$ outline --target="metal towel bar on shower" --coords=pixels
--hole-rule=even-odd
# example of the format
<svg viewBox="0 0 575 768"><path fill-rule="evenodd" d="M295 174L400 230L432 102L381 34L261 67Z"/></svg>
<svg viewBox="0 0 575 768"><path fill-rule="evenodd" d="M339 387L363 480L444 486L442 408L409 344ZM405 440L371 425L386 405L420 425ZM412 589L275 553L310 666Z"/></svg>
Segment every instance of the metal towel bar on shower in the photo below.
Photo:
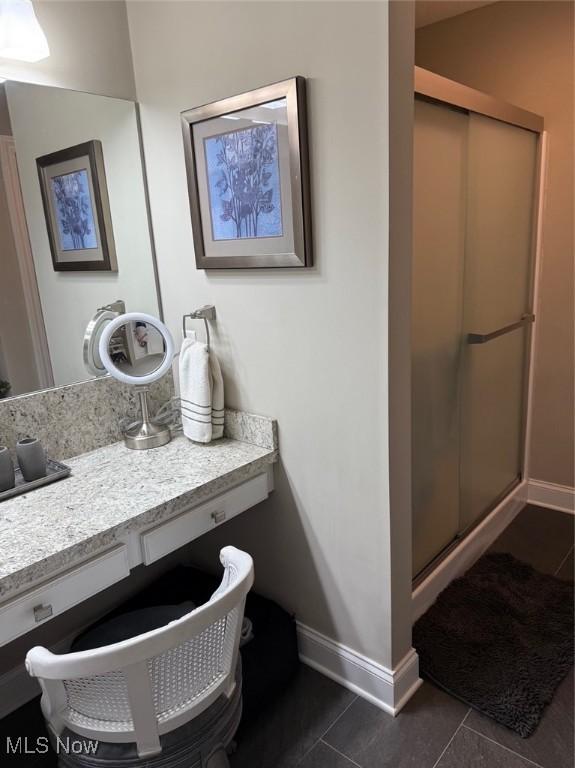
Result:
<svg viewBox="0 0 575 768"><path fill-rule="evenodd" d="M518 321L498 329L490 333L485 334L469 333L467 337L468 344L474 345L479 344L483 344L517 329L527 326L535 321L535 314L524 314Z"/></svg>
<svg viewBox="0 0 575 768"><path fill-rule="evenodd" d="M186 318L195 319L203 319L204 321L206 333L206 339L208 350L210 347L210 336L208 320L215 320L216 314L215 306L211 305L206 305L192 312L183 315L182 325L183 337L186 338Z"/></svg>

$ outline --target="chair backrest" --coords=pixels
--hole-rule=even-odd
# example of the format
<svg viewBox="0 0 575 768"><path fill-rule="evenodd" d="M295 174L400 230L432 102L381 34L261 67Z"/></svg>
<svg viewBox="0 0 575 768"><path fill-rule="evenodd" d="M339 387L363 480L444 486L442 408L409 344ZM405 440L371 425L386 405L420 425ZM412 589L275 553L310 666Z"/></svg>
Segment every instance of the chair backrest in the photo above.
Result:
<svg viewBox="0 0 575 768"><path fill-rule="evenodd" d="M222 694L231 695L235 686L234 679L246 595L253 584L253 561L249 555L233 547L225 547L219 555L225 572L220 586L207 603L163 627L114 644L82 652L57 655L40 646L32 648L27 654L26 667L30 675L38 678L42 689L42 710L49 725L57 735L65 728L88 738L111 742L136 742L139 756L144 757L161 752L159 736L176 728L200 714Z"/></svg>

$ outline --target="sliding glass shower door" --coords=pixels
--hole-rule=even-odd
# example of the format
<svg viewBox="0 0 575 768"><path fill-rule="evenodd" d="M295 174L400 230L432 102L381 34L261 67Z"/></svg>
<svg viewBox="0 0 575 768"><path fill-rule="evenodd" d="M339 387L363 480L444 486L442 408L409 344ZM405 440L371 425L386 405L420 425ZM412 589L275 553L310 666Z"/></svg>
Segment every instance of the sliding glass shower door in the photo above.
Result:
<svg viewBox="0 0 575 768"><path fill-rule="evenodd" d="M412 322L413 573L418 574L488 512L521 477L529 330L532 319L532 248L538 133L446 104L416 99L414 141L414 236Z"/></svg>
<svg viewBox="0 0 575 768"><path fill-rule="evenodd" d="M532 227L537 155L537 135L527 130L476 114L470 114L468 129L468 158L463 319L463 336L461 418L461 482L460 531L470 526L519 479L522 471L523 425L528 327L531 319Z"/></svg>
<svg viewBox="0 0 575 768"><path fill-rule="evenodd" d="M460 383L465 233L465 183L467 159L467 114L418 100L415 104L414 145L414 225L412 283L412 490L413 566L416 574L455 538L459 529L460 419Z"/></svg>

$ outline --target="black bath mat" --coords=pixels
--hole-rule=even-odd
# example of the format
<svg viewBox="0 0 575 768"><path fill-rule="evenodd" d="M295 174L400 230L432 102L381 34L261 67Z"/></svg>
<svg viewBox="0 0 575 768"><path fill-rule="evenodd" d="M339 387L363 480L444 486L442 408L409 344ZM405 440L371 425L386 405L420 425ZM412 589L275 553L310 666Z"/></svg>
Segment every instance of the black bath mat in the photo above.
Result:
<svg viewBox="0 0 575 768"><path fill-rule="evenodd" d="M415 625L413 643L419 655L421 674L467 704L527 738L534 732L558 685L572 665L574 649L573 584L542 574L508 554L491 553L484 556L462 577L451 583Z"/></svg>

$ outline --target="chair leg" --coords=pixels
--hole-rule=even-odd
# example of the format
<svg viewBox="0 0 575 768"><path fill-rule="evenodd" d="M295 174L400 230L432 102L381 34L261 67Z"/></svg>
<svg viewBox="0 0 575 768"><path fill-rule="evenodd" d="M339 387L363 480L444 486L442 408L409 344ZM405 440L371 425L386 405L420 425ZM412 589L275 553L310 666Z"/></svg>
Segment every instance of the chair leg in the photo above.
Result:
<svg viewBox="0 0 575 768"><path fill-rule="evenodd" d="M203 763L202 768L230 768L230 765L226 749L222 746L214 752L212 752L205 763Z"/></svg>

